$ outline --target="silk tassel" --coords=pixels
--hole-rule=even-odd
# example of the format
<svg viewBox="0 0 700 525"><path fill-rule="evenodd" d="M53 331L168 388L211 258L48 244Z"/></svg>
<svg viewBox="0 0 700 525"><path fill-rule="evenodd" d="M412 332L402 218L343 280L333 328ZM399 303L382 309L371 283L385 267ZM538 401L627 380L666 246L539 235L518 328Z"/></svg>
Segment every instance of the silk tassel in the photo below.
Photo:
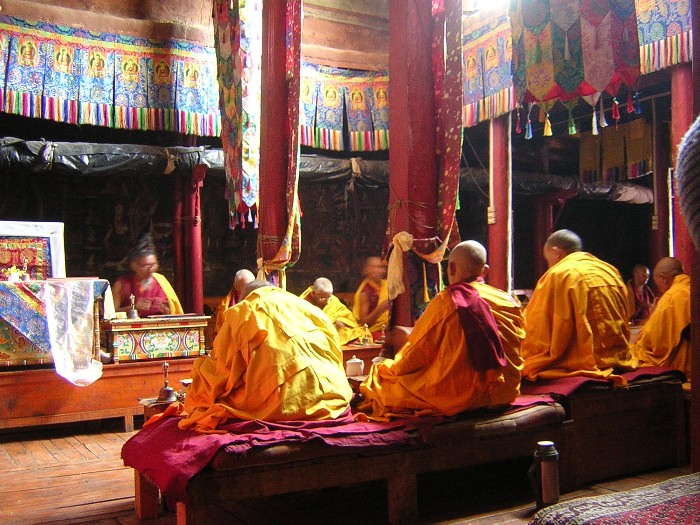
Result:
<svg viewBox="0 0 700 525"><path fill-rule="evenodd" d="M634 96L634 103L635 113L637 114L641 114L642 112L640 97L640 96L639 92L636 92Z"/></svg>
<svg viewBox="0 0 700 525"><path fill-rule="evenodd" d="M548 137L552 136L552 129L551 124L548 113L546 113L545 116L544 127L543 136Z"/></svg>
<svg viewBox="0 0 700 525"><path fill-rule="evenodd" d="M634 102L633 99L631 90L629 91L628 92L627 103L626 107L627 113L631 113L635 112Z"/></svg>
<svg viewBox="0 0 700 525"><path fill-rule="evenodd" d="M568 109L568 131L570 135L575 135L577 132L576 126L573 117L572 113L572 109Z"/></svg>
<svg viewBox="0 0 700 525"><path fill-rule="evenodd" d="M596 112L594 107L594 109L592 113L592 127L591 131L592 135L596 136L599 135L597 116Z"/></svg>
<svg viewBox="0 0 700 525"><path fill-rule="evenodd" d="M516 133L519 134L522 132L521 127L521 121L519 108L516 108Z"/></svg>
<svg viewBox="0 0 700 525"><path fill-rule="evenodd" d="M599 126L600 128L604 128L608 126L607 120L606 120L603 102L602 96L600 99L599 108Z"/></svg>
<svg viewBox="0 0 700 525"><path fill-rule="evenodd" d="M619 108L619 104L616 99L617 98L613 98L612 115L612 117L615 121L616 128L619 122L620 118Z"/></svg>

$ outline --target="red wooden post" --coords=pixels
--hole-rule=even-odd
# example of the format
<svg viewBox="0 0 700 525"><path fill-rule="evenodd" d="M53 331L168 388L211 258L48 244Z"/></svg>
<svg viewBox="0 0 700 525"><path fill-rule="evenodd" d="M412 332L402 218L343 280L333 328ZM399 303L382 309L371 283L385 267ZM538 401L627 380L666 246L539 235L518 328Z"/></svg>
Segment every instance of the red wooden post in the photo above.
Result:
<svg viewBox="0 0 700 525"><path fill-rule="evenodd" d="M260 207L258 245L258 256L266 260L273 259L278 252L280 243L285 232L287 220L286 197L288 142L286 121L288 113L286 73L286 0L266 0L262 5L262 74L260 134L261 147L260 152L259 193Z"/></svg>
<svg viewBox="0 0 700 525"><path fill-rule="evenodd" d="M196 165L193 169L188 187L186 220L185 227L185 250L187 263L185 273L189 284L188 291L185 296L186 305L183 306L186 312L203 314L203 291L202 258L201 213L200 191L206 172L206 165Z"/></svg>
<svg viewBox="0 0 700 525"><path fill-rule="evenodd" d="M650 232L650 246L649 261L652 266L660 259L669 255L669 215L668 170L671 165L670 160L671 153L669 147L669 126L659 114L656 109L656 101L652 99L653 111L653 153L654 163L653 167L654 173L653 183L654 197L654 212Z"/></svg>
<svg viewBox="0 0 700 525"><path fill-rule="evenodd" d="M419 0L408 2L389 2L389 41L391 104L390 116L391 142L390 152L389 241L399 232L407 231L417 238L428 238L436 235L437 171L435 144L435 132L434 87L432 67L432 20L430 0ZM400 325L412 326L410 293L405 292L396 298L394 303L392 323ZM410 289L408 272L404 271L404 284L406 291ZM405 261L404 268L409 268Z"/></svg>
<svg viewBox="0 0 700 525"><path fill-rule="evenodd" d="M671 67L671 131L672 165L676 164L678 146L683 136L689 128L693 121L693 97L692 68L690 64L685 63ZM690 270L692 252L694 251L691 239L680 209L680 198L677 192L677 188L674 183L674 197L672 214L674 223L673 231L674 237L674 254L681 262L686 272Z"/></svg>
<svg viewBox="0 0 700 525"><path fill-rule="evenodd" d="M489 188L490 196L488 214L488 260L490 268L487 279L490 285L509 292L512 285L511 273L512 265L512 166L510 156L511 125L510 114L490 120L490 139L489 148L490 152L489 175L490 184Z"/></svg>

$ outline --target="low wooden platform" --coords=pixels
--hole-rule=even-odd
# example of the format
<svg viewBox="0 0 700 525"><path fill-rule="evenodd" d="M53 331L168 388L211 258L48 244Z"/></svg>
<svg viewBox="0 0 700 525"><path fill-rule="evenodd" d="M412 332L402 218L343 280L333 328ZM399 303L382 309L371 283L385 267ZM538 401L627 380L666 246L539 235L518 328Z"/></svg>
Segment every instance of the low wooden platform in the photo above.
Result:
<svg viewBox="0 0 700 525"><path fill-rule="evenodd" d="M4 429L110 418L123 418L125 431L134 430L134 415L143 414L143 407L138 404L138 398L157 397L160 389L164 384L163 359L129 363L108 364L103 366L103 376L92 384L85 387L75 386L57 374L53 368L8 370L0 370L0 429ZM168 359L170 385L178 391L180 387L179 380L189 378L194 358Z"/></svg>

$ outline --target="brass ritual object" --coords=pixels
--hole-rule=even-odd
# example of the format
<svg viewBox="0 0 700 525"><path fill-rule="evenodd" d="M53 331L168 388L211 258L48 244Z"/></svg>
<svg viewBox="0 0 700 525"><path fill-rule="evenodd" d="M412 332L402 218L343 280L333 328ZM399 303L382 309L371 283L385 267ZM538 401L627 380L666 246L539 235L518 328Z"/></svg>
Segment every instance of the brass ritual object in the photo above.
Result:
<svg viewBox="0 0 700 525"><path fill-rule="evenodd" d="M163 363L164 379L164 386L160 389L158 398L155 402L170 403L174 402L178 400L177 394L172 387L169 386L168 373L169 364L166 362Z"/></svg>
<svg viewBox="0 0 700 525"><path fill-rule="evenodd" d="M135 307L135 295L131 293L130 298L130 308L128 312L128 318L131 319L138 319L139 317L138 312Z"/></svg>

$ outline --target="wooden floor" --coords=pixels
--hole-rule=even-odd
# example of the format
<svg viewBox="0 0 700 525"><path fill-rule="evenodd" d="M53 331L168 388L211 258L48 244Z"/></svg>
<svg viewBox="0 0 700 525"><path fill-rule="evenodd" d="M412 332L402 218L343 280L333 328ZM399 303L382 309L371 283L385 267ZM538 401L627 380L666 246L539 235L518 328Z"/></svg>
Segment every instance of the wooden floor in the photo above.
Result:
<svg viewBox="0 0 700 525"><path fill-rule="evenodd" d="M3 490L0 505L0 523L22 525L50 523L57 524L131 525L139 523L133 512L133 473L123 466L119 455L122 445L133 434L121 431L117 420L40 428L28 431L0 433L0 486ZM420 524L453 524L498 525L527 523L535 508L526 475L530 459L465 470L426 475L418 479ZM386 522L386 493L382 483L376 483L267 498L217 510L219 523L242 524L380 524ZM690 467L641 474L633 477L600 483L574 493L563 495L562 499L607 493L639 487L690 472ZM175 514L163 511L162 518L142 523L157 525L174 525Z"/></svg>

